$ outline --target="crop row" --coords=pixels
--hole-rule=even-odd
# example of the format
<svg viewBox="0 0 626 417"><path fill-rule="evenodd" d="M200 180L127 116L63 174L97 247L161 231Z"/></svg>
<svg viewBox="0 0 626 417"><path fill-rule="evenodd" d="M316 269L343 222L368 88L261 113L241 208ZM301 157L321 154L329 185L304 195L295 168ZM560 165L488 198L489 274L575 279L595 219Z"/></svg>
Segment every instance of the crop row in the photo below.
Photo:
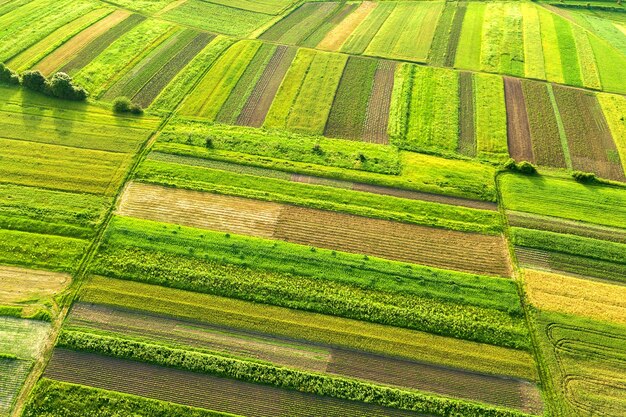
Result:
<svg viewBox="0 0 626 417"><path fill-rule="evenodd" d="M10 415L16 398L24 383L32 366L32 362L24 360L10 358L2 356L2 352L0 352L0 415Z"/></svg>
<svg viewBox="0 0 626 417"><path fill-rule="evenodd" d="M248 333L232 329L154 315L148 315L144 312L119 309L101 305L79 303L74 305L65 326L67 330L78 329L82 331L104 333L114 336L137 338L143 341L188 349L209 350L224 355L312 372L320 372L369 381L379 384L427 391L459 398L478 400L493 404L523 409L523 402L528 399L521 391L522 386L533 386L527 382L514 379L507 380L494 376L472 373L423 363L323 345L297 342L289 339L260 334L251 337Z"/></svg>
<svg viewBox="0 0 626 417"><path fill-rule="evenodd" d="M90 352L102 352L111 356L130 359L172 367L176 367L220 377L234 377L242 381L264 384L280 388L353 401L362 401L367 403L410 411L415 411L444 416L457 412L470 416L523 416L527 414L510 410L420 393L416 391L405 391L379 386L344 378L309 373L207 354L188 351L121 339L69 331L64 331L59 338L59 346Z"/></svg>
<svg viewBox="0 0 626 417"><path fill-rule="evenodd" d="M218 167L189 166L178 163L158 162L153 159L144 162L136 173L135 178L140 181L182 188L291 204L305 207L330 210L369 217L444 228L454 230L496 235L502 230L500 216L492 211L479 210L417 199L404 199L401 193L395 198L390 191L387 196L376 193L368 193L358 190L348 190L343 186L338 188L327 186L322 183L311 185L292 181L288 178L261 178L251 173L226 172ZM172 162L187 162L184 160Z"/></svg>
<svg viewBox="0 0 626 417"><path fill-rule="evenodd" d="M123 280L124 281L94 276L79 297L82 302L102 304L125 309L131 309L183 319L196 321L231 330L297 340L302 342L348 349L464 369L490 374L511 376L531 380L536 379L531 357L526 352L435 335L407 329L251 302Z"/></svg>

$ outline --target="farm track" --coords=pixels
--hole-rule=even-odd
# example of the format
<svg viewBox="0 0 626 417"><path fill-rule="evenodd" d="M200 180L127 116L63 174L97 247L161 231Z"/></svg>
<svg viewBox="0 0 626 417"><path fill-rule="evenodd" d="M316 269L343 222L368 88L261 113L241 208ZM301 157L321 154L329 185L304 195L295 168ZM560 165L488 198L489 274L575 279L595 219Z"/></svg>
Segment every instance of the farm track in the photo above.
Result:
<svg viewBox="0 0 626 417"><path fill-rule="evenodd" d="M253 417L355 417L365 415L375 417L416 416L416 413L326 397L251 383L137 362L89 353L77 352L57 348L44 376L52 379L137 395L180 404Z"/></svg>
<svg viewBox="0 0 626 417"><path fill-rule="evenodd" d="M535 159L532 146L530 128L522 86L522 81L516 78L504 77L504 85L507 120L507 132L509 155L517 161L526 161L534 163Z"/></svg>
<svg viewBox="0 0 626 417"><path fill-rule="evenodd" d="M389 144L389 137L387 132L395 72L397 65L394 61L381 60L375 73L373 86L370 98L368 103L363 134L363 140L366 142L385 144Z"/></svg>
<svg viewBox="0 0 626 417"><path fill-rule="evenodd" d="M238 117L236 125L255 127L261 127L276 95L281 83L287 72L296 54L297 49L286 46L279 46L270 60Z"/></svg>
<svg viewBox="0 0 626 417"><path fill-rule="evenodd" d="M540 408L539 393L532 384L517 379L486 375L450 368L318 344L303 343L262 334L245 333L238 330L149 314L100 305L78 303L73 308L67 322L69 326L112 332L169 343L176 343L242 357L267 361L280 366L286 366L307 371L324 372L341 376L361 379L380 384L415 389L530 411L541 411L537 408L527 409L523 404L534 404Z"/></svg>
<svg viewBox="0 0 626 417"><path fill-rule="evenodd" d="M474 95L473 76L471 72L464 71L459 73L459 137L457 151L464 155L472 157L476 155L476 132L475 134Z"/></svg>
<svg viewBox="0 0 626 417"><path fill-rule="evenodd" d="M123 10L117 10L106 17L90 26L71 38L65 43L44 58L33 67L48 75L52 73L93 41L104 34L112 28L128 18L132 14Z"/></svg>

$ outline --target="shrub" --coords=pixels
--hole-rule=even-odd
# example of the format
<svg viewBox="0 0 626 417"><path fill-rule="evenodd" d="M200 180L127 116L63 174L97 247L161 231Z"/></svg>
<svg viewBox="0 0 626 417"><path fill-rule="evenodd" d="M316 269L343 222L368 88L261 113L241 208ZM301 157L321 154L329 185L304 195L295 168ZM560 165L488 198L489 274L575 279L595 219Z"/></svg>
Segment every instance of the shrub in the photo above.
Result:
<svg viewBox="0 0 626 417"><path fill-rule="evenodd" d="M49 80L49 89L51 94L56 97L69 100L82 101L86 100L88 94L84 88L74 85L70 76L62 72L58 72Z"/></svg>
<svg viewBox="0 0 626 417"><path fill-rule="evenodd" d="M143 114L143 109L138 105L133 103L129 98L125 97L119 97L114 100L113 105L113 109L115 113L122 113Z"/></svg>
<svg viewBox="0 0 626 417"><path fill-rule="evenodd" d="M598 182L598 180L595 174L594 173L579 171L575 171L572 173L572 177L577 181L583 183L591 183Z"/></svg>
<svg viewBox="0 0 626 417"><path fill-rule="evenodd" d="M537 173L536 167L531 163L527 161L522 161L518 163L510 157L504 165L504 168L510 171L517 172L527 175L533 175Z"/></svg>
<svg viewBox="0 0 626 417"><path fill-rule="evenodd" d="M36 71L27 71L22 74L22 85L27 88L37 92L41 92L47 94L49 93L49 83L46 77L39 71L35 70Z"/></svg>
<svg viewBox="0 0 626 417"><path fill-rule="evenodd" d="M0 83L9 84L15 85L20 83L20 79L17 73L16 73L7 67L2 63L0 63Z"/></svg>

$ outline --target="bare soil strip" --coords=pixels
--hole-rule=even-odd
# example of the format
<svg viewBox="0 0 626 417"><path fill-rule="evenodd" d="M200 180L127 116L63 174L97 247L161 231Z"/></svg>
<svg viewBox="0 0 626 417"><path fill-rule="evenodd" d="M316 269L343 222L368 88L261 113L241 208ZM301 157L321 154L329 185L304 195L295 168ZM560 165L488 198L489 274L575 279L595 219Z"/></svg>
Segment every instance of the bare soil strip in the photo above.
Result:
<svg viewBox="0 0 626 417"><path fill-rule="evenodd" d="M461 33L463 23L467 7L467 2L459 2L453 21L452 25L452 29L448 41L447 52L446 54L444 66L449 67L453 67L455 62L456 53Z"/></svg>
<svg viewBox="0 0 626 417"><path fill-rule="evenodd" d="M395 260L473 273L503 276L510 276L509 258L503 238L499 236L489 236L439 229L337 213L289 206L285 206L278 221L274 238L305 245L368 255Z"/></svg>
<svg viewBox="0 0 626 417"><path fill-rule="evenodd" d="M510 156L517 161L522 161L535 162L532 146L530 128L522 86L522 81L516 78L506 77L504 79L505 96L507 119L507 138L509 153Z"/></svg>
<svg viewBox="0 0 626 417"><path fill-rule="evenodd" d="M152 314L99 305L78 302L73 306L66 325L83 328L108 331L130 336L147 337L154 340L206 349L240 357L270 362L283 366L319 372L325 371L331 359L330 348L322 347L273 337L269 335L254 334L232 329Z"/></svg>
<svg viewBox="0 0 626 417"><path fill-rule="evenodd" d="M475 132L474 107L473 76L471 72L460 72L459 81L459 99L460 103L459 110L460 132L457 151L462 154L472 157L476 155L476 137Z"/></svg>
<svg viewBox="0 0 626 417"><path fill-rule="evenodd" d="M363 138L365 142L384 144L389 144L389 139L387 129L391 102L391 98L394 82L394 76L396 67L396 63L391 61L381 60L375 74L374 83L367 109Z"/></svg>
<svg viewBox="0 0 626 417"><path fill-rule="evenodd" d="M270 60L262 75L256 85L237 120L237 125L256 127L261 127L263 123L280 85L295 56L297 49L285 46L279 46Z"/></svg>
<svg viewBox="0 0 626 417"><path fill-rule="evenodd" d="M52 296L66 287L71 282L71 276L68 274L7 266L0 266L0 304L6 304L17 303L44 297L48 297Z"/></svg>
<svg viewBox="0 0 626 417"><path fill-rule="evenodd" d="M56 349L44 376L52 379L161 400L191 406L252 417L358 417L366 415L373 417L415 416L414 412L391 409L359 402L342 400L235 380L127 360L114 358L96 354L60 349Z"/></svg>
<svg viewBox="0 0 626 417"><path fill-rule="evenodd" d="M573 88L554 86L554 92L559 110L561 114L570 151L574 169L589 172L593 172L603 178L626 182L626 177L620 162L619 155L608 126L596 97L593 93Z"/></svg>
<svg viewBox="0 0 626 417"><path fill-rule="evenodd" d="M266 238L273 238L300 244L368 255L473 273L504 276L510 276L509 258L503 238L499 236L490 236L432 228L320 210L311 209L249 199L138 183L129 183L121 198L117 213L122 215L230 233L234 233Z"/></svg>
<svg viewBox="0 0 626 417"><path fill-rule="evenodd" d="M438 394L478 401L540 414L543 409L540 392L534 384L524 381L504 377L490 376L448 368L370 354L334 349L332 353L332 360L328 368L327 372L371 381L377 383L432 392Z"/></svg>
<svg viewBox="0 0 626 417"><path fill-rule="evenodd" d="M340 49L341 47L352 33L367 17L371 12L376 7L377 3L373 1L364 1L357 9L338 25L333 28L317 46L318 49L336 51Z"/></svg>
<svg viewBox="0 0 626 417"><path fill-rule="evenodd" d="M362 191L378 194L393 196L407 199L427 201L445 204L460 206L485 210L497 210L497 204L490 202L466 199L442 195L425 193L417 191L407 190L367 184L359 183L354 183L352 189Z"/></svg>
<svg viewBox="0 0 626 417"><path fill-rule="evenodd" d="M357 378L381 384L415 389L530 411L541 411L538 389L533 384L517 379L488 375L369 353L333 348L329 346L303 343L262 334L245 333L240 330L230 329L141 312L100 305L79 303L74 305L67 322L69 326L112 332L170 343L181 344L242 357L266 361L279 365L310 371L325 372L342 376ZM524 404L535 404L533 409Z"/></svg>
<svg viewBox="0 0 626 417"><path fill-rule="evenodd" d="M130 16L130 12L123 10L116 10L105 18L95 23L82 31L48 55L33 67L46 75L49 75L62 66L66 62L74 56L91 42L108 31L109 29L118 24Z"/></svg>
<svg viewBox="0 0 626 417"><path fill-rule="evenodd" d="M174 223L186 226L202 228L219 231L269 238L273 236L276 224L283 205L243 198L226 196L202 192L131 182L127 186L121 198L117 213L121 215L162 222Z"/></svg>

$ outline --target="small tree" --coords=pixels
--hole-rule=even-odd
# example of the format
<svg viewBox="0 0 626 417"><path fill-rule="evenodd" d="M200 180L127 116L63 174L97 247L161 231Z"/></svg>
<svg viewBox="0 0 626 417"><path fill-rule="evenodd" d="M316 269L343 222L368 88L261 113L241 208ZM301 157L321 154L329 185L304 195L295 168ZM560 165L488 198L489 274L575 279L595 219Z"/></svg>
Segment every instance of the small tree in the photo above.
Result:
<svg viewBox="0 0 626 417"><path fill-rule="evenodd" d="M114 100L113 104L113 108L114 112L118 113L122 113L143 114L143 109L136 104L132 103L130 99L126 97L119 97Z"/></svg>
<svg viewBox="0 0 626 417"><path fill-rule="evenodd" d="M36 71L25 71L22 75L22 85L27 88L37 92L48 93L49 91L49 83L46 77L39 71L35 70Z"/></svg>
<svg viewBox="0 0 626 417"><path fill-rule="evenodd" d="M16 73L7 67L2 63L0 63L0 83L15 85L19 84L20 83L20 79L17 73Z"/></svg>
<svg viewBox="0 0 626 417"><path fill-rule="evenodd" d="M62 72L58 72L50 79L49 86L51 94L59 98L78 101L85 101L88 95L84 88L74 85L70 76Z"/></svg>
<svg viewBox="0 0 626 417"><path fill-rule="evenodd" d="M531 163L526 161L522 161L518 163L513 159L511 158L504 164L504 168L511 171L521 173L527 175L533 175L537 173L536 167Z"/></svg>
<svg viewBox="0 0 626 417"><path fill-rule="evenodd" d="M577 181L583 183L593 183L599 181L594 173L579 171L575 171L572 173L572 177Z"/></svg>

